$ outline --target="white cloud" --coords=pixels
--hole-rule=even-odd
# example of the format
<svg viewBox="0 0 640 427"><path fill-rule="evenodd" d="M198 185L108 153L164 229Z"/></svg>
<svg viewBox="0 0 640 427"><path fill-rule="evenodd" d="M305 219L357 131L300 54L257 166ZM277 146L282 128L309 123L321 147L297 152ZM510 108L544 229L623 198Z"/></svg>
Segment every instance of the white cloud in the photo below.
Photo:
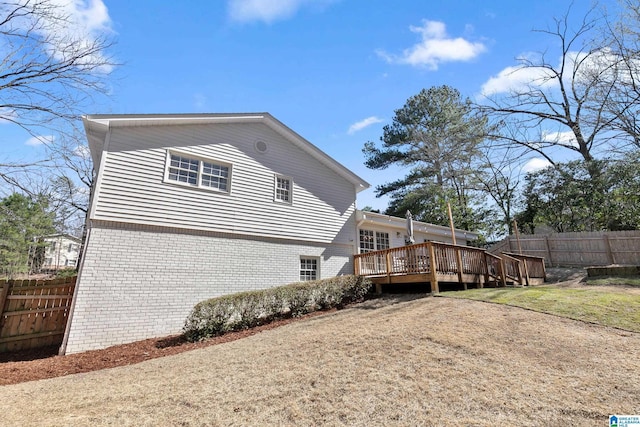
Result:
<svg viewBox="0 0 640 427"><path fill-rule="evenodd" d="M347 132L350 136L351 135L369 126L374 124L383 122L383 120L382 119L375 116L371 116L355 123L350 126Z"/></svg>
<svg viewBox="0 0 640 427"><path fill-rule="evenodd" d="M552 164L547 160L543 158L533 158L528 161L522 166L522 171L525 173L529 173L538 171L550 166Z"/></svg>
<svg viewBox="0 0 640 427"><path fill-rule="evenodd" d="M227 4L229 17L234 21L243 22L261 21L269 24L275 21L288 19L295 15L300 8L307 6L323 7L335 1L336 0L228 0Z"/></svg>
<svg viewBox="0 0 640 427"><path fill-rule="evenodd" d="M481 88L481 93L486 96L502 93L507 93L511 91L525 90L530 87L546 87L558 84L557 80L553 79L548 69L537 67L526 67L521 65L507 67L484 83Z"/></svg>
<svg viewBox="0 0 640 427"><path fill-rule="evenodd" d="M408 64L414 66L425 66L432 70L436 70L441 63L459 61L468 61L475 58L486 50L486 46L479 42L472 42L461 37L455 38L449 37L446 32L446 27L444 22L423 20L423 26L410 26L410 30L415 33L420 34L421 40L416 44L410 48L403 50L402 55L396 55L390 54L382 50L377 51L378 55L390 63Z"/></svg>
<svg viewBox="0 0 640 427"><path fill-rule="evenodd" d="M631 77L625 64L621 62L622 58L607 48L588 52L568 52L565 57L564 77L565 84L570 85L572 77L577 81L589 82L604 78L612 80L630 81ZM497 94L523 91L536 88L551 88L559 85L558 78L547 68L536 66L525 66L524 63L536 63L536 54L525 54L519 64L505 68L482 85L481 94L487 96ZM640 61L632 65L635 70L640 65ZM560 69L560 58L556 67L556 71Z"/></svg>
<svg viewBox="0 0 640 427"><path fill-rule="evenodd" d="M91 158L91 154L88 146L86 145L77 145L73 151L74 154L80 158L87 160Z"/></svg>
<svg viewBox="0 0 640 427"><path fill-rule="evenodd" d="M36 136L29 138L26 142L25 140L25 145L34 147L52 143L54 140L54 136L50 135L42 135L40 136Z"/></svg>
<svg viewBox="0 0 640 427"><path fill-rule="evenodd" d="M89 49L104 35L112 32L111 22L106 5L100 0L52 0L52 4L58 8L57 18L64 17L64 19L46 19L37 31L48 41L52 57L63 58L71 46L75 49ZM105 63L109 62L104 52L98 51L84 59L86 64ZM111 71L113 67L109 65L104 65L98 71L107 73Z"/></svg>
<svg viewBox="0 0 640 427"><path fill-rule="evenodd" d="M571 131L560 132L542 131L541 139L545 142L550 143L557 145L561 145L567 147L579 147L575 136L573 132Z"/></svg>

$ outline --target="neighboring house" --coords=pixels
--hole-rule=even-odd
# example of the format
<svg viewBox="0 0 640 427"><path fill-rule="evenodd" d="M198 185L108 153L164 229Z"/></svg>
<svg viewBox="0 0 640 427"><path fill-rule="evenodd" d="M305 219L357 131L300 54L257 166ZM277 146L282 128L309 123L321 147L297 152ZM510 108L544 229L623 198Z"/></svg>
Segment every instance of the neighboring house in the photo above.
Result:
<svg viewBox="0 0 640 427"><path fill-rule="evenodd" d="M186 318L193 306L200 301L225 294L353 273L353 254L357 252L356 194L370 185L266 112L245 114L108 115L85 116L83 120L96 173L88 220L88 230L71 317L61 351L71 353L180 332Z"/></svg>
<svg viewBox="0 0 640 427"><path fill-rule="evenodd" d="M408 242L407 219L400 218L372 212L357 210L356 217L359 238L358 243L359 253L405 246ZM417 221L413 221L414 243L420 243L434 241L446 243L453 243L451 229L446 227ZM478 239L479 234L455 228L456 243L460 245L467 245L470 241Z"/></svg>
<svg viewBox="0 0 640 427"><path fill-rule="evenodd" d="M57 234L44 237L45 246L43 258L43 262L39 269L46 270L56 270L68 268L76 268L76 264L78 259L81 242L79 238L66 234Z"/></svg>

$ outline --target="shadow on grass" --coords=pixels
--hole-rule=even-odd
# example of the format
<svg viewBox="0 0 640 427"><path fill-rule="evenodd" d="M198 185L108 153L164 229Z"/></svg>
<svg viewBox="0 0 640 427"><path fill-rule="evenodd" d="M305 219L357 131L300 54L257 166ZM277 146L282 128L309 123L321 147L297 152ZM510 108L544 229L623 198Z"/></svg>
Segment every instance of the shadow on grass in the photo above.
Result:
<svg viewBox="0 0 640 427"><path fill-rule="evenodd" d="M425 298L431 295L427 293L403 293L399 294L385 294L378 296L374 296L368 299L367 301L350 306L349 308L360 310L377 310L386 307Z"/></svg>

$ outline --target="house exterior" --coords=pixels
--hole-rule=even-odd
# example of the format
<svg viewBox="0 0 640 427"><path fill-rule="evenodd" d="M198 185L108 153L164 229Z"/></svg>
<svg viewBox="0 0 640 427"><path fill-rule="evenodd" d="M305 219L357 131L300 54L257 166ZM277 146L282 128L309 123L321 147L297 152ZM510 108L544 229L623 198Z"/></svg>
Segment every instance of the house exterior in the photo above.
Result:
<svg viewBox="0 0 640 427"><path fill-rule="evenodd" d="M79 238L66 234L56 234L43 237L45 246L42 265L39 267L43 270L56 270L68 268L75 268L78 260L81 243Z"/></svg>
<svg viewBox="0 0 640 427"><path fill-rule="evenodd" d="M356 221L358 229L358 253L362 253L405 246L408 242L407 219L372 212L356 210ZM453 243L451 228L417 221L413 221L414 243L421 243L431 241ZM479 234L455 228L456 244L465 245L478 238Z"/></svg>
<svg viewBox="0 0 640 427"><path fill-rule="evenodd" d="M60 352L72 353L180 332L188 313L197 302L229 293L257 289L299 281L353 273L353 255L358 249L358 232L356 216L356 194L370 185L266 112L242 114L116 115L95 115L82 117L96 173L88 220L88 231L72 311Z"/></svg>

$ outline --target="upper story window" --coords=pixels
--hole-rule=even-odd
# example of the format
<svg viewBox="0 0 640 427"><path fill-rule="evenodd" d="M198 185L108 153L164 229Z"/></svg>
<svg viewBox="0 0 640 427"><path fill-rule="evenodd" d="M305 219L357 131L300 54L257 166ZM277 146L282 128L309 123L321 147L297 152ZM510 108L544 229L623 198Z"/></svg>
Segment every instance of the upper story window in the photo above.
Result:
<svg viewBox="0 0 640 427"><path fill-rule="evenodd" d="M274 200L287 203L292 203L292 182L291 178L282 176L275 175L275 179Z"/></svg>
<svg viewBox="0 0 640 427"><path fill-rule="evenodd" d="M211 160L203 160L186 156L181 154L170 153L166 174L166 180L182 183L192 186L203 188L207 188L224 192L229 192L231 168L231 166L227 164L215 162Z"/></svg>

